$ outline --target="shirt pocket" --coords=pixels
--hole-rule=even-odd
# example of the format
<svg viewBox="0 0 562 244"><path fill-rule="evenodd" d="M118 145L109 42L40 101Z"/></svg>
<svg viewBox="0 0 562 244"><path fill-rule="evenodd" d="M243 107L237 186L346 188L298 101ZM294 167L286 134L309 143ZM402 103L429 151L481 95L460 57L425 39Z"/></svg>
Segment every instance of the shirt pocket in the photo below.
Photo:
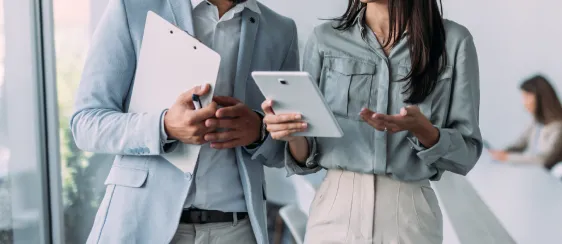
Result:
<svg viewBox="0 0 562 244"><path fill-rule="evenodd" d="M363 60L346 57L325 57L322 73L320 80L320 87L328 104L336 116L358 120L360 120L359 114L362 108L368 107L371 96L371 89L373 85L374 77L376 69L376 64L368 62Z"/></svg>
<svg viewBox="0 0 562 244"><path fill-rule="evenodd" d="M423 114L434 124L436 124L438 120L446 118L446 114L439 113L443 111L447 112L449 105L451 97L451 90L453 73L453 69L448 66L442 72L438 77L437 80L434 91L421 103L417 104ZM397 75L394 81L400 81L408 75L411 69L411 67L407 62L403 62L399 67L397 71ZM406 85L409 80L405 80L403 84ZM404 97L401 99L405 99L408 94L403 94ZM445 109L443 110L441 108Z"/></svg>

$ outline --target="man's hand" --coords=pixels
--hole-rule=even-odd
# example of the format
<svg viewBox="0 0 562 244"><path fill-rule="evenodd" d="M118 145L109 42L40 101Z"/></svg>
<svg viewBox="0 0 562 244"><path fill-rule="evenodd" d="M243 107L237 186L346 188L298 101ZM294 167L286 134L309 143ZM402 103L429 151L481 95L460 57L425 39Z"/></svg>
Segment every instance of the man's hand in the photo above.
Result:
<svg viewBox="0 0 562 244"><path fill-rule="evenodd" d="M216 118L210 118L205 121L206 127L225 129L218 132L208 133L204 136L204 140L211 142L211 147L217 149L226 149L249 145L257 141L260 137L261 125L261 117L237 99L230 97L218 96L213 99L218 105L223 106L223 108L218 109L215 114Z"/></svg>
<svg viewBox="0 0 562 244"><path fill-rule="evenodd" d="M217 111L217 105L214 101L209 105L199 110L195 110L193 104L192 95L195 94L202 96L208 93L210 89L210 85L206 84L204 85L195 87L192 89L184 93L178 98L173 106L169 109L165 115L164 120L165 131L170 139L178 140L186 144L195 144L200 145L206 143L204 139L204 135L215 130L217 127L209 126L205 126L204 121L214 116Z"/></svg>

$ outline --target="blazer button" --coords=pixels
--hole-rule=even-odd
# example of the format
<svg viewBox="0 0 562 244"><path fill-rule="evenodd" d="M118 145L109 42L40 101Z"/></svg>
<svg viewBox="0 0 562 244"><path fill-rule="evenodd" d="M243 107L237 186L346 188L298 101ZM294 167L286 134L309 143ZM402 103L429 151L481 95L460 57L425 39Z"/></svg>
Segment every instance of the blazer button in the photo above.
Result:
<svg viewBox="0 0 562 244"><path fill-rule="evenodd" d="M251 17L250 20L251 23L255 23L255 18Z"/></svg>
<svg viewBox="0 0 562 244"><path fill-rule="evenodd" d="M185 176L188 181L191 181L192 177L192 174L188 172L189 173L185 173Z"/></svg>

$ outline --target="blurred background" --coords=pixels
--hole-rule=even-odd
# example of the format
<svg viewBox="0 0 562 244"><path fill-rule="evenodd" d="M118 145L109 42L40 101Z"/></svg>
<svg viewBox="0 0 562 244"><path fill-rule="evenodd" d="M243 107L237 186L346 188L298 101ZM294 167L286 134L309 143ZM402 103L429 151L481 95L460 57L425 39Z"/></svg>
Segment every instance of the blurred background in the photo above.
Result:
<svg viewBox="0 0 562 244"><path fill-rule="evenodd" d="M92 34L108 0L0 0L0 244L25 243L84 243L91 227L96 211L105 189L104 182L114 157L81 152L75 145L68 125L75 94ZM562 2L552 0L523 1L443 0L445 17L466 26L474 36L480 62L481 92L480 125L485 139L493 151L503 151L517 139L533 121L533 116L524 108L520 83L537 74L543 75L557 92L562 88L562 35L560 31ZM562 181L557 173L536 163L516 164L497 158L486 150L475 169L466 177L447 174L434 185L445 215L445 243L493 243L554 244L562 242ZM301 243L308 207L323 173L304 177L285 178L286 172L281 169L266 169L268 204L270 210L270 238L272 243ZM261 0L263 4L297 21L301 51L313 27L325 19L341 15L347 5L347 0ZM294 190L294 183L311 186Z"/></svg>

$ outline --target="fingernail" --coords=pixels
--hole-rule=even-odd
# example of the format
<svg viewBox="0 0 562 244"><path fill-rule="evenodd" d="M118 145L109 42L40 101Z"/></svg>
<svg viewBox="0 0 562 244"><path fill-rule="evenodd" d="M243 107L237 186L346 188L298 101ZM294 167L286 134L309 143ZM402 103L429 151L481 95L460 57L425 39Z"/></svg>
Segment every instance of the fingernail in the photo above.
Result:
<svg viewBox="0 0 562 244"><path fill-rule="evenodd" d="M205 89L205 87L209 84L205 83L200 86L201 89Z"/></svg>
<svg viewBox="0 0 562 244"><path fill-rule="evenodd" d="M302 117L303 116L299 114L295 116L296 121L297 120L300 120Z"/></svg>
<svg viewBox="0 0 562 244"><path fill-rule="evenodd" d="M307 126L307 123L303 123L301 124L302 128L307 128L308 124Z"/></svg>

